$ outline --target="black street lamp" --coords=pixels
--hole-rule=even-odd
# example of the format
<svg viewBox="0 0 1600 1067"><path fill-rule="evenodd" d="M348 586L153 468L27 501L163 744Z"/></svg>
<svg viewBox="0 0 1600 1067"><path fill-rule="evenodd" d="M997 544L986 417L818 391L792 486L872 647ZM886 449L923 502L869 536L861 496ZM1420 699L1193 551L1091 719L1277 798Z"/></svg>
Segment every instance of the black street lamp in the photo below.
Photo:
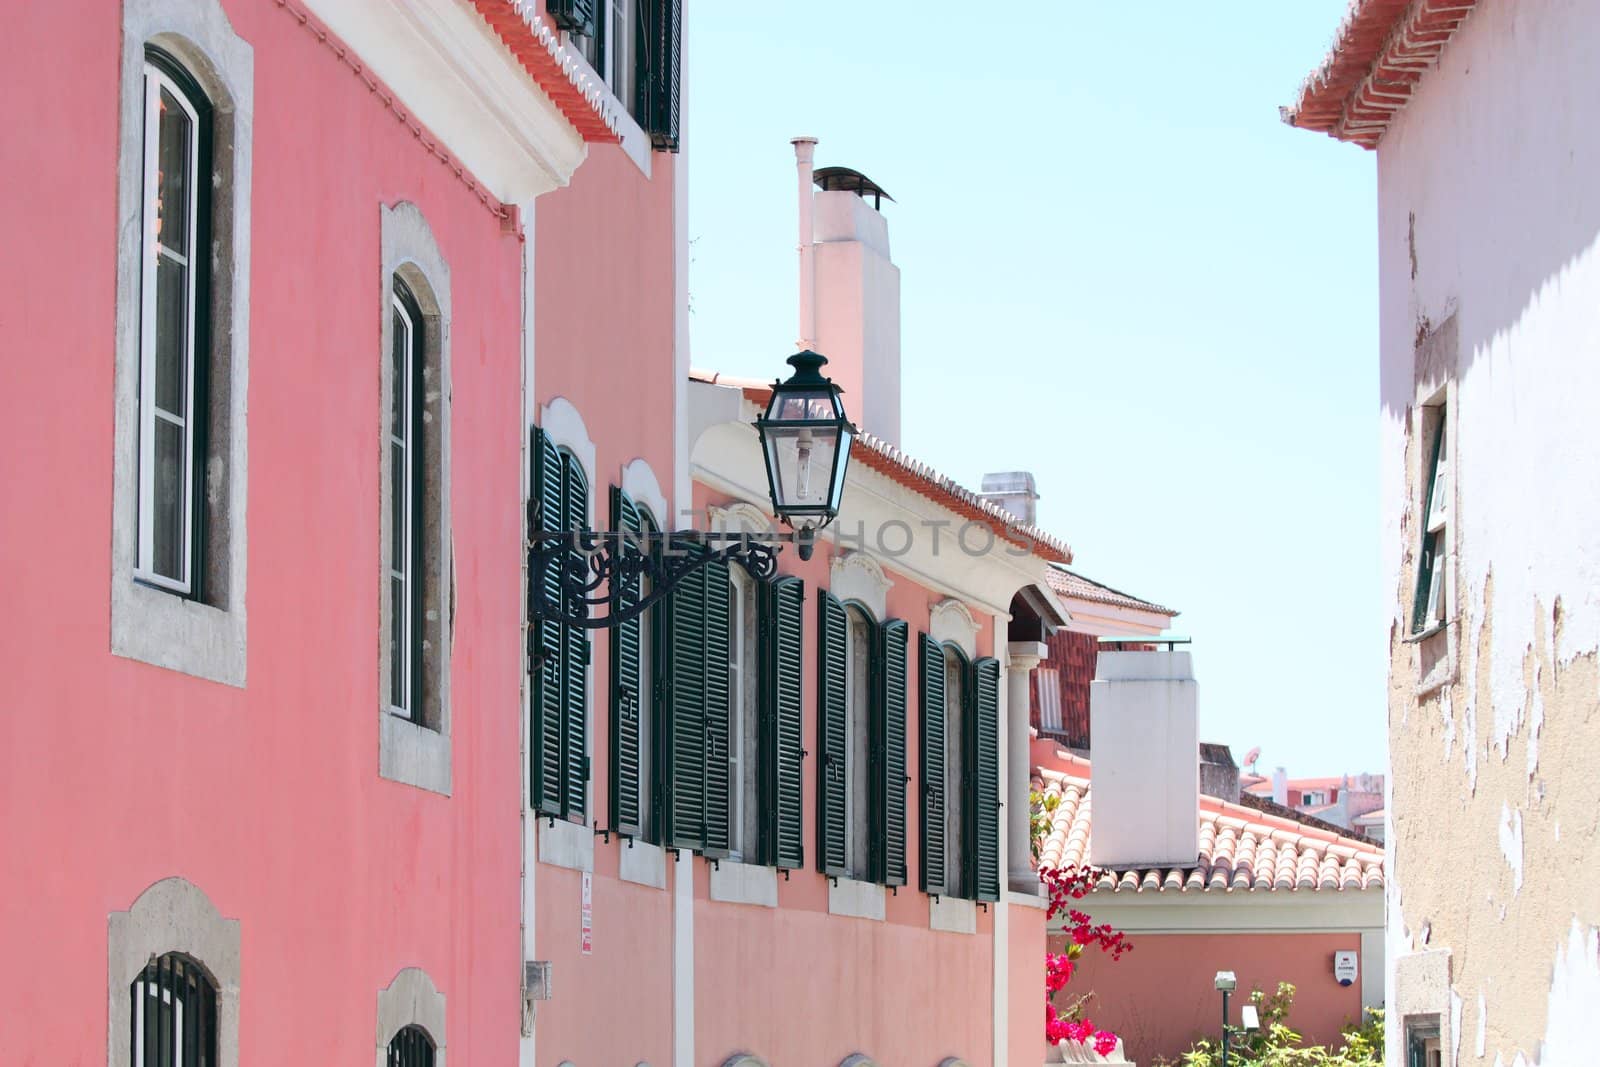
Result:
<svg viewBox="0 0 1600 1067"><path fill-rule="evenodd" d="M850 450L856 428L847 418L840 398L841 388L819 372L828 360L814 351L804 350L786 360L796 370L786 382L775 382L767 410L756 422L764 453L771 501L776 515L794 530L800 559L811 558L815 532L836 518L841 504Z"/></svg>
<svg viewBox="0 0 1600 1067"><path fill-rule="evenodd" d="M815 533L836 518L841 503L850 448L856 429L846 416L837 385L819 373L827 359L807 349L788 358L795 371L788 380L775 382L769 407L755 424L760 436L774 513L795 532L789 535L731 534L692 530L650 534L622 531L547 530L530 531L528 546L528 598L530 617L588 629L611 628L636 617L667 595L690 573L713 562L737 563L759 581L776 574L776 542L793 541L802 560L811 558ZM650 579L649 592L641 595L643 577Z"/></svg>

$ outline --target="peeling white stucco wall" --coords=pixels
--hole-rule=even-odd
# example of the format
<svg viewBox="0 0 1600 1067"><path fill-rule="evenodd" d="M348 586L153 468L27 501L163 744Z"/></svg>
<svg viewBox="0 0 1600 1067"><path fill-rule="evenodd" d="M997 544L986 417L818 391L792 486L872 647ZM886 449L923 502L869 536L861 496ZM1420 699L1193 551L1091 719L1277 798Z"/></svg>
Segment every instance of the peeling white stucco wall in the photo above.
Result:
<svg viewBox="0 0 1600 1067"><path fill-rule="evenodd" d="M1379 179L1383 589L1391 636L1388 935L1395 998L1414 1014L1435 1013L1449 1064L1554 1067L1600 1065L1600 1041L1589 1034L1600 1015L1600 844L1600 787L1593 767L1600 750L1600 215L1600 126L1586 102L1600 97L1600 5L1582 0L1481 0L1379 146ZM1448 418L1449 524L1445 559L1448 627L1433 638L1409 641L1429 417L1421 407L1443 401ZM1447 950L1445 987L1403 991L1406 955ZM1389 1063L1403 1065L1404 1018L1391 1017Z"/></svg>

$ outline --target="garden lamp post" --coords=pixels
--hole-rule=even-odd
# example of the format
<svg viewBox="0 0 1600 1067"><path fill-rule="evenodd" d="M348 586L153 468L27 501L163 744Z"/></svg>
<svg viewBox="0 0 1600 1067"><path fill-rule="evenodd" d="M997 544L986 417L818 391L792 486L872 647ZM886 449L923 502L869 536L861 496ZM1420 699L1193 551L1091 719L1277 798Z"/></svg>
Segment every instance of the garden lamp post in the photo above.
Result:
<svg viewBox="0 0 1600 1067"><path fill-rule="evenodd" d="M1217 972L1214 982L1214 987L1221 992L1222 1004L1221 1067L1227 1067L1229 1042L1228 1007L1230 994L1237 988L1237 981L1234 972L1228 971Z"/></svg>

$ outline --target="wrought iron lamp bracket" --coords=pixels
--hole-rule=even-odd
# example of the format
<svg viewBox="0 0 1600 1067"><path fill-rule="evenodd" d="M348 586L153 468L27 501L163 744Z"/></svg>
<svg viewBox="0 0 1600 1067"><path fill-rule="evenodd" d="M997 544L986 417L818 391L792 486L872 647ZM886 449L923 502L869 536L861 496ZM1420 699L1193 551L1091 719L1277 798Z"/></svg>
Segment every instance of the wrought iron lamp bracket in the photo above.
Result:
<svg viewBox="0 0 1600 1067"><path fill-rule="evenodd" d="M634 619L665 598L692 573L713 563L735 563L757 580L771 579L777 572L777 543L800 540L804 535L784 534L711 533L699 531L652 533L577 531L542 531L531 534L528 546L528 599L530 617L591 630L611 628ZM645 578L650 582L648 593L640 594Z"/></svg>

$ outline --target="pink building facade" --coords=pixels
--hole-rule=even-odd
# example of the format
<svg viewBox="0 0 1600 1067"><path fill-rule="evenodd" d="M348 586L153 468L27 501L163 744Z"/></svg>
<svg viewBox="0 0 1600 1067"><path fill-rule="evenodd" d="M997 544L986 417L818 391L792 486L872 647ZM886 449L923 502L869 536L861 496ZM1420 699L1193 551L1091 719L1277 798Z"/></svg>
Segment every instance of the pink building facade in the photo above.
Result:
<svg viewBox="0 0 1600 1067"><path fill-rule="evenodd" d="M1045 932L1023 832L1028 676L1061 612L1044 573L1068 548L1030 527L982 558L860 551L832 540L807 563L785 551L780 570L804 592L788 666L800 754L777 846L758 833L718 846L625 810L624 776L646 811L689 795L657 733L628 733L629 694L659 671L602 629L552 649L526 598L527 526L614 528L622 498L668 528L691 525L686 508L762 509L749 395L691 379L686 336L686 206L678 120L677 4L523 6L486 0L130 0L29 6L0 45L11 98L49 122L16 122L0 151L30 192L6 213L7 232L38 252L3 269L29 344L8 359L5 537L0 540L13 619L6 634L4 908L0 944L31 963L0 978L9 1063L130 1065L350 1062L511 1065L795 1063L1037 1063L1043 1054L1037 999ZM904 730L859 766L903 766L902 798L848 807L850 852L831 861L819 615L825 591L882 634L905 622L901 688L862 709L898 708ZM1003 529L1006 515L880 442L863 443L849 489L863 522L903 513ZM988 717L930 773L923 722L946 715ZM940 789L974 813L930 860L925 796ZM948 657L960 698L928 706L919 656L924 636ZM694 390L716 389L732 419L701 419ZM755 653L742 664L754 687L769 681ZM559 481L555 523L540 495Z"/></svg>

